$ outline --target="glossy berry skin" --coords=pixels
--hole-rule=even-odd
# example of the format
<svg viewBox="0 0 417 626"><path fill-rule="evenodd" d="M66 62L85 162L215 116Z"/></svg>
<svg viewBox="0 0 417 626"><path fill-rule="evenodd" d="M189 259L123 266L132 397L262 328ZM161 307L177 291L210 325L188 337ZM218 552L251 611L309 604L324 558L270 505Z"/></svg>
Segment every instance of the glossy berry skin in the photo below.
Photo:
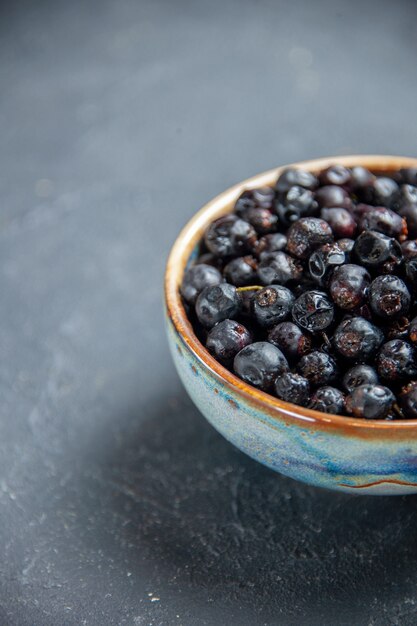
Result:
<svg viewBox="0 0 417 626"><path fill-rule="evenodd" d="M292 361L296 361L311 350L312 342L311 338L307 335L295 324L288 321L280 322L270 330L268 336L268 340L282 351L288 360Z"/></svg>
<svg viewBox="0 0 417 626"><path fill-rule="evenodd" d="M390 275L379 276L373 280L370 286L368 295L370 307L375 314L382 318L392 318L406 315L410 306L411 297L406 285L401 279L396 276Z"/></svg>
<svg viewBox="0 0 417 626"><path fill-rule="evenodd" d="M263 255L258 267L258 276L261 283L265 285L276 283L284 285L290 281L298 281L301 277L303 272L303 268L300 262L284 252L279 251L268 255Z"/></svg>
<svg viewBox="0 0 417 626"><path fill-rule="evenodd" d="M343 188L333 185L322 187L315 192L315 198L320 208L326 207L331 208L339 207L348 208L351 206L351 201L347 192Z"/></svg>
<svg viewBox="0 0 417 626"><path fill-rule="evenodd" d="M238 257L230 261L224 268L224 276L227 281L228 282L238 287L254 284L256 283L257 273L257 262L255 258L251 256L247 256L243 257Z"/></svg>
<svg viewBox="0 0 417 626"><path fill-rule="evenodd" d="M293 186L288 191L284 197L278 199L275 208L280 224L287 226L302 217L311 216L316 214L318 210L318 205L315 199L312 191L299 186Z"/></svg>
<svg viewBox="0 0 417 626"><path fill-rule="evenodd" d="M220 284L223 280L222 276L218 269L210 265L202 263L199 263L186 270L181 286L181 294L186 302L194 305L198 296L204 288Z"/></svg>
<svg viewBox="0 0 417 626"><path fill-rule="evenodd" d="M288 370L288 364L284 356L280 350L268 342L255 342L242 349L236 356L234 360L234 372L244 381L256 387L265 391L269 389L272 385L277 376L282 374Z"/></svg>
<svg viewBox="0 0 417 626"><path fill-rule="evenodd" d="M404 268L406 277L408 280L415 293L417 289L417 257L405 260Z"/></svg>
<svg viewBox="0 0 417 626"><path fill-rule="evenodd" d="M343 393L337 388L330 386L325 386L318 388L312 396L309 404L309 408L331 414L340 414L344 412L345 398Z"/></svg>
<svg viewBox="0 0 417 626"><path fill-rule="evenodd" d="M363 361L368 360L378 349L384 340L384 336L381 330L362 317L352 317L341 322L336 329L333 338L333 343L338 353L348 359Z"/></svg>
<svg viewBox="0 0 417 626"><path fill-rule="evenodd" d="M323 245L311 254L308 264L311 277L316 281L318 285L325 286L327 285L331 274L334 269L346 262L346 255L337 243Z"/></svg>
<svg viewBox="0 0 417 626"><path fill-rule="evenodd" d="M274 190L268 186L251 190L247 190L243 192L236 202L235 209L236 214L245 219L244 216L245 212L249 209L255 208L272 209L275 195Z"/></svg>
<svg viewBox="0 0 417 626"><path fill-rule="evenodd" d="M329 286L329 290L332 298L335 304L344 310L351 310L360 306L364 303L367 291L371 281L370 274L364 267L354 264L346 264L339 267L335 268L330 279Z"/></svg>
<svg viewBox="0 0 417 626"><path fill-rule="evenodd" d="M241 212L241 217L252 225L256 232L261 235L276 232L278 225L278 216L269 209L258 207L254 208L249 208Z"/></svg>
<svg viewBox="0 0 417 626"><path fill-rule="evenodd" d="M285 401L302 406L307 406L310 395L310 385L307 379L298 374L290 372L286 372L277 377L274 386L277 397Z"/></svg>
<svg viewBox="0 0 417 626"><path fill-rule="evenodd" d="M261 260L269 254L271 253L285 250L287 244L287 240L286 236L282 233L273 233L262 236L258 241L257 245L255 250L257 255Z"/></svg>
<svg viewBox="0 0 417 626"><path fill-rule="evenodd" d="M327 294L321 291L311 290L305 292L297 298L293 306L292 311L293 321L302 328L312 333L320 332L328 327L332 323L334 315L334 307Z"/></svg>
<svg viewBox="0 0 417 626"><path fill-rule="evenodd" d="M318 180L315 175L307 171L296 168L287 168L282 172L277 181L275 188L279 195L287 193L290 188L294 186L299 186L311 190L317 189L318 184Z"/></svg>
<svg viewBox="0 0 417 626"><path fill-rule="evenodd" d="M379 206L391 207L397 199L399 194L399 186L394 180L388 177L376 177L373 183L371 195L372 195L372 203Z"/></svg>
<svg viewBox="0 0 417 626"><path fill-rule="evenodd" d="M383 234L376 231L369 230L361 233L355 242L352 253L359 264L371 269L376 269L380 268L384 265L389 263L393 268L401 264L403 257L401 247L398 241Z"/></svg>
<svg viewBox="0 0 417 626"><path fill-rule="evenodd" d="M344 186L349 187L351 180L351 171L345 167L341 165L336 164L329 167L325 169L321 172L319 176L319 180L322 185L333 185Z"/></svg>
<svg viewBox="0 0 417 626"><path fill-rule="evenodd" d="M417 376L417 365L415 348L405 340L395 339L385 343L382 347L376 359L377 370L380 377L385 380L390 381L396 381L404 378Z"/></svg>
<svg viewBox="0 0 417 626"><path fill-rule="evenodd" d="M218 323L209 331L206 342L206 347L217 360L225 364L230 364L238 352L248 345L252 343L253 339L251 334L246 327L234 320L227 319Z"/></svg>
<svg viewBox="0 0 417 626"><path fill-rule="evenodd" d="M406 260L417 257L417 240L413 239L411 240L405 240L401 245L402 252L405 260Z"/></svg>
<svg viewBox="0 0 417 626"><path fill-rule="evenodd" d="M401 240L405 240L408 232L407 223L405 219L393 211L385 207L372 207L369 211L364 211L358 222L359 231L372 230L382 233L390 237L394 237Z"/></svg>
<svg viewBox="0 0 417 626"><path fill-rule="evenodd" d="M331 208L325 208L321 208L320 217L329 223L330 226L336 239L343 238L349 238L353 237L356 231L357 227L356 221L351 212L341 207Z"/></svg>
<svg viewBox="0 0 417 626"><path fill-rule="evenodd" d="M327 353L320 351L312 351L301 358L297 366L297 371L304 377L308 379L311 385L320 385L328 383L334 380L338 373L337 365L333 358Z"/></svg>
<svg viewBox="0 0 417 626"><path fill-rule="evenodd" d="M205 233L204 239L207 249L217 256L222 258L233 255L240 256L252 251L255 245L257 238L254 228L247 222L233 215L227 215L216 220L210 224Z"/></svg>
<svg viewBox="0 0 417 626"><path fill-rule="evenodd" d="M408 236L413 238L417 238L417 203L415 204L406 204L401 207L398 211L399 215L406 219L408 229Z"/></svg>
<svg viewBox="0 0 417 626"><path fill-rule="evenodd" d="M227 283L222 283L215 286L207 287L200 293L197 299L195 308L197 317L200 323L206 328L211 328L217 323L226 319L235 317L239 311L240 299L235 287Z"/></svg>
<svg viewBox="0 0 417 626"><path fill-rule="evenodd" d="M412 204L417 205L417 186L409 184L403 184L400 188L399 198L397 202L397 211L404 205Z"/></svg>
<svg viewBox="0 0 417 626"><path fill-rule="evenodd" d="M402 339L407 340L410 323L407 317L403 316L389 321L388 325L385 325L383 329L387 340L396 339Z"/></svg>
<svg viewBox="0 0 417 626"><path fill-rule="evenodd" d="M358 418L373 419L384 419L389 413L395 401L395 397L391 390L386 387L381 385L366 384L355 388L352 392L346 399L346 407L349 413Z"/></svg>
<svg viewBox="0 0 417 626"><path fill-rule="evenodd" d="M345 253L347 257L350 261L351 255L355 241L353 239L347 238L342 238L337 241L337 242L339 246Z"/></svg>
<svg viewBox="0 0 417 626"><path fill-rule="evenodd" d="M307 217L300 219L289 227L287 234L287 251L292 255L299 259L307 259L316 248L322 245L333 241L333 234L328 223L320 218Z"/></svg>
<svg viewBox="0 0 417 626"><path fill-rule="evenodd" d="M378 384L379 382L378 376L374 368L365 364L360 364L354 366L347 371L343 378L343 386L349 394L357 387L365 384L372 385Z"/></svg>
<svg viewBox="0 0 417 626"><path fill-rule="evenodd" d="M279 285L271 285L256 292L252 300L252 309L253 315L259 325L266 328L271 327L287 318L289 315L294 301L294 297L291 291L286 287Z"/></svg>
<svg viewBox="0 0 417 626"><path fill-rule="evenodd" d="M352 191L359 196L367 190L372 187L375 177L369 170L361 166L356 166L351 169L351 183L350 183Z"/></svg>
<svg viewBox="0 0 417 626"><path fill-rule="evenodd" d="M417 419L417 382L413 381L404 387L401 391L398 397L398 403L405 417L409 419Z"/></svg>

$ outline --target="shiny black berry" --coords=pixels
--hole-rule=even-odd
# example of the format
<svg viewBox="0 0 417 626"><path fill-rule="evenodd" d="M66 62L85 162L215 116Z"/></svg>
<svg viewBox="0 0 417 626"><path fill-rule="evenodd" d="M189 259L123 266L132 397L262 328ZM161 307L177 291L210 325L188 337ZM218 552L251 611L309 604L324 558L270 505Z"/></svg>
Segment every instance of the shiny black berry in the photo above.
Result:
<svg viewBox="0 0 417 626"><path fill-rule="evenodd" d="M217 360L226 364L230 364L238 352L251 343L252 343L252 335L246 327L234 320L227 319L220 322L209 331L206 342L206 347Z"/></svg>
<svg viewBox="0 0 417 626"><path fill-rule="evenodd" d="M351 180L351 171L345 167L341 165L336 164L331 166L320 172L319 176L319 180L322 185L333 185L344 186L349 187Z"/></svg>
<svg viewBox="0 0 417 626"><path fill-rule="evenodd" d="M292 309L292 314L294 322L309 332L315 333L323 330L330 326L333 320L334 314L334 308L332 303L325 292L313 290L305 292L297 298Z"/></svg>
<svg viewBox="0 0 417 626"><path fill-rule="evenodd" d="M346 358L361 361L366 361L376 352L383 341L384 336L381 330L362 317L352 317L341 322L336 329L333 338L333 343L338 353Z"/></svg>
<svg viewBox="0 0 417 626"><path fill-rule="evenodd" d="M296 361L311 350L312 342L311 338L306 334L295 324L288 321L280 322L270 330L268 336L268 340L282 350L287 359L291 361Z"/></svg>
<svg viewBox="0 0 417 626"><path fill-rule="evenodd" d="M311 173L305 170L294 168L286 168L281 174L278 179L275 187L277 192L280 194L284 194L293 186L299 186L311 190L317 189L318 183L318 179Z"/></svg>
<svg viewBox="0 0 417 626"><path fill-rule="evenodd" d="M355 388L352 392L346 399L346 405L347 411L357 418L374 419L384 419L389 413L395 401L395 397L391 390L384 386L371 384L366 384Z"/></svg>
<svg viewBox="0 0 417 626"><path fill-rule="evenodd" d="M351 212L342 207L330 208L321 208L320 217L329 223L330 226L336 239L343 238L349 238L353 237L356 231L357 227L356 221Z"/></svg>
<svg viewBox="0 0 417 626"><path fill-rule="evenodd" d="M399 186L392 178L386 177L376 177L373 183L371 195L373 204L388 207L390 207L395 204L399 194Z"/></svg>
<svg viewBox="0 0 417 626"><path fill-rule="evenodd" d="M205 288L200 294L197 299L195 308L198 320L205 328L210 328L219 322L229 318L233 318L238 314L240 301L236 287L227 283L223 283L218 285Z"/></svg>
<svg viewBox="0 0 417 626"><path fill-rule="evenodd" d="M278 225L278 216L270 210L265 208L257 207L246 209L241 215L241 217L252 225L256 232L261 235L276 232Z"/></svg>
<svg viewBox="0 0 417 626"><path fill-rule="evenodd" d="M404 266L405 274L414 292L417 291L417 257L413 257L406 260Z"/></svg>
<svg viewBox="0 0 417 626"><path fill-rule="evenodd" d="M345 374L343 378L343 386L349 394L357 387L366 384L374 385L379 383L378 376L374 368L369 365L363 364L358 364L349 369Z"/></svg>
<svg viewBox="0 0 417 626"><path fill-rule="evenodd" d="M389 275L379 276L373 280L369 288L369 303L373 312L377 315L383 318L392 318L406 315L410 306L411 296L404 282L396 276Z"/></svg>
<svg viewBox="0 0 417 626"><path fill-rule="evenodd" d="M316 214L318 210L318 205L314 197L313 192L300 186L292 186L284 196L277 199L275 210L281 224L288 227L292 223L302 217L311 216Z"/></svg>
<svg viewBox="0 0 417 626"><path fill-rule="evenodd" d="M385 343L381 348L376 361L378 374L383 379L391 381L400 380L409 377L417 376L417 369L416 352L414 347L406 341L399 339L395 339Z"/></svg>
<svg viewBox="0 0 417 626"><path fill-rule="evenodd" d="M319 411L332 414L340 414L344 412L345 398L344 394L337 388L330 386L322 386L317 389L312 396L309 404L309 408Z"/></svg>
<svg viewBox="0 0 417 626"><path fill-rule="evenodd" d="M236 356L234 360L234 370L237 375L246 382L265 391L269 389L272 385L277 376L288 370L288 364L284 356L280 350L268 342L255 342L242 349Z"/></svg>
<svg viewBox="0 0 417 626"><path fill-rule="evenodd" d="M348 208L350 207L352 203L347 192L343 188L333 185L329 185L319 188L315 193L315 198L320 208L328 207L331 208L339 207Z"/></svg>
<svg viewBox="0 0 417 626"><path fill-rule="evenodd" d="M258 266L257 261L254 257L250 256L238 257L230 261L224 268L224 275L227 281L232 284L239 287L256 283L257 273L257 268Z"/></svg>
<svg viewBox="0 0 417 626"><path fill-rule="evenodd" d="M376 231L369 230L361 233L355 242L353 249L353 255L356 259L358 263L372 269L377 269L388 263L394 268L402 263L403 257L401 247L398 241L383 234Z"/></svg>
<svg viewBox="0 0 417 626"><path fill-rule="evenodd" d="M303 271L303 267L299 260L295 259L284 252L280 251L278 252L267 254L263 254L258 267L258 274L260 282L265 285L276 283L284 285L290 281L297 281L301 278Z"/></svg>
<svg viewBox="0 0 417 626"><path fill-rule="evenodd" d="M342 309L349 310L355 309L364 303L367 291L371 281L369 272L364 267L354 264L346 264L336 268L335 269L330 279L329 286L329 290L334 303Z"/></svg>
<svg viewBox="0 0 417 626"><path fill-rule="evenodd" d="M282 251L286 248L287 242L286 236L282 233L273 233L262 236L258 241L256 247L256 254L261 260L269 254L275 252Z"/></svg>
<svg viewBox="0 0 417 626"><path fill-rule="evenodd" d="M251 190L247 190L243 192L236 202L235 209L236 214L246 219L244 216L247 210L255 208L272 209L275 196L275 193L273 189L269 187L263 187Z"/></svg>
<svg viewBox="0 0 417 626"><path fill-rule="evenodd" d="M408 228L408 237L417 237L417 204L404 204L398 211L399 215L403 217L406 221Z"/></svg>
<svg viewBox="0 0 417 626"><path fill-rule="evenodd" d="M372 188L375 177L369 170L361 166L356 166L351 169L351 187L353 192L359 197L365 193L368 189Z"/></svg>
<svg viewBox="0 0 417 626"><path fill-rule="evenodd" d="M398 397L398 401L400 408L401 408L405 418L412 419L417 419L417 382L413 381L404 387L401 391Z"/></svg>
<svg viewBox="0 0 417 626"><path fill-rule="evenodd" d="M395 212L385 207L371 207L369 211L364 211L358 222L359 231L373 230L384 234L390 237L394 237L401 240L405 240L408 232L406 220Z"/></svg>
<svg viewBox="0 0 417 626"><path fill-rule="evenodd" d="M286 287L279 285L271 285L258 291L252 299L252 307L253 315L257 322L262 327L271 327L289 316L294 301L294 297L291 291Z"/></svg>
<svg viewBox="0 0 417 626"><path fill-rule="evenodd" d="M233 215L227 215L216 220L210 224L206 231L204 239L208 250L217 256L224 257L235 255L240 256L252 251L255 245L257 238L254 228L247 222Z"/></svg>
<svg viewBox="0 0 417 626"><path fill-rule="evenodd" d="M297 370L303 377L307 378L312 385L321 385L334 381L338 373L338 369L335 360L327 353L320 351L312 351L301 358L297 366Z"/></svg>
<svg viewBox="0 0 417 626"><path fill-rule="evenodd" d="M197 298L203 289L207 287L220 284L223 280L221 273L214 267L207 264L201 263L188 268L184 275L180 290L183 297L189 304L195 304Z"/></svg>
<svg viewBox="0 0 417 626"><path fill-rule="evenodd" d="M278 376L275 382L275 392L277 397L287 402L290 402L301 406L305 406L308 404L310 395L310 385L307 379L296 373L289 372L285 372Z"/></svg>
<svg viewBox="0 0 417 626"><path fill-rule="evenodd" d="M307 259L316 248L326 243L331 243L333 240L333 233L328 223L320 218L308 217L300 219L289 227L287 234L287 249L290 254L300 259Z"/></svg>
<svg viewBox="0 0 417 626"><path fill-rule="evenodd" d="M323 286L327 285L331 274L336 267L341 266L346 262L346 255L336 242L329 244L325 244L314 251L311 255L308 263L310 275L319 285Z"/></svg>
<svg viewBox="0 0 417 626"><path fill-rule="evenodd" d="M405 240L401 245L402 252L405 260L417 257L417 240L413 239L414 240Z"/></svg>
<svg viewBox="0 0 417 626"><path fill-rule="evenodd" d="M400 183L413 185L417 187L417 168L402 168L398 171L397 176Z"/></svg>

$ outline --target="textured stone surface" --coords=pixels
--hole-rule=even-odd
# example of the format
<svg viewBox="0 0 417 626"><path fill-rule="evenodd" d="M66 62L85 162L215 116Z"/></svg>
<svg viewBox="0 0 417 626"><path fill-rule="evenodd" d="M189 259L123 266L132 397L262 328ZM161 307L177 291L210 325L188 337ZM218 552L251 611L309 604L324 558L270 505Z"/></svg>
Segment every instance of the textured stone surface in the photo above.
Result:
<svg viewBox="0 0 417 626"><path fill-rule="evenodd" d="M416 154L415 9L415 2L362 2L360 7L336 0L317 3L260 1L166 2L24 2L0 8L0 159L0 547L0 623L8 626L105 625L153 626L284 625L409 625L416 623L416 498L355 498L318 491L277 476L238 453L209 427L185 396L172 365L165 340L161 312L161 283L166 253L179 229L201 204L228 185L264 169L300 158L355 152Z"/></svg>

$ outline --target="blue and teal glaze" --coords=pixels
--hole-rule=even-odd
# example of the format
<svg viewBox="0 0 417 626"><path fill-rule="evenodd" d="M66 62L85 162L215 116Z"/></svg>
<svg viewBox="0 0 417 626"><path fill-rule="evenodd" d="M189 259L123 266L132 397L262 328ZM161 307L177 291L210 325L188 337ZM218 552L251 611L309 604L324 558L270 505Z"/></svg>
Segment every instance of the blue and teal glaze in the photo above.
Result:
<svg viewBox="0 0 417 626"><path fill-rule="evenodd" d="M249 386L215 362L195 336L184 310L178 289L185 267L195 256L198 244L205 229L212 220L230 211L236 199L245 189L273 185L282 168L278 168L249 179L229 189L210 202L190 220L175 243L168 260L165 282L166 322L169 343L175 365L186 390L200 411L221 434L243 452L277 472L309 484L350 493L392 495L417 493L417 421L398 421L390 422L355 419L321 413L280 401ZM362 165L377 173L393 171L403 167L417 167L417 160L405 157L354 156L310 161L291 165L317 172L336 161L346 166Z"/></svg>

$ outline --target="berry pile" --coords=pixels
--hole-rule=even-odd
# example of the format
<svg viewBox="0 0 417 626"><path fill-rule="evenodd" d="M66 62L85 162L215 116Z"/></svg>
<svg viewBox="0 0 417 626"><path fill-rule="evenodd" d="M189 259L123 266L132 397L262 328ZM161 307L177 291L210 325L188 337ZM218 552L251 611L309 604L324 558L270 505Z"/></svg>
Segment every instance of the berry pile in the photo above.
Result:
<svg viewBox="0 0 417 626"><path fill-rule="evenodd" d="M407 168L379 178L363 167L348 168L334 164L317 175L290 167L280 175L274 188L263 188L244 191L236 202L233 212L212 222L206 230L199 258L184 274L181 290L186 309L197 335L216 359L246 382L283 400L324 412L371 419L417 418L417 169Z"/></svg>

